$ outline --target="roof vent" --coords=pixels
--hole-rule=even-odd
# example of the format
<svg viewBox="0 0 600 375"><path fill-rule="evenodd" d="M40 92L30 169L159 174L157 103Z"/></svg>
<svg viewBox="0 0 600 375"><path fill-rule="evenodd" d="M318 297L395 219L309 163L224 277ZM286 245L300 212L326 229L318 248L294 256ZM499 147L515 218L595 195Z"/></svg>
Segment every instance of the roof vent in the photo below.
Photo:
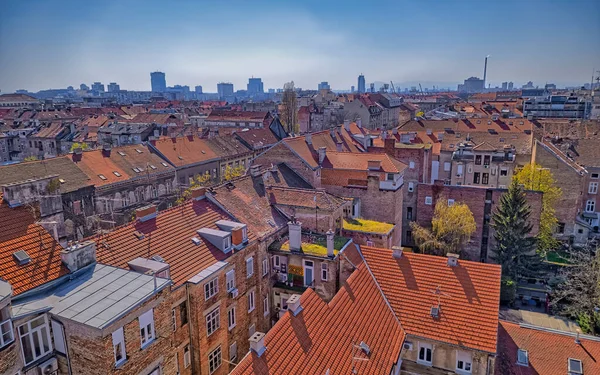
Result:
<svg viewBox="0 0 600 375"><path fill-rule="evenodd" d="M251 351L255 352L258 357L260 357L266 350L266 346L264 345L265 333L259 332L255 332L249 339Z"/></svg>
<svg viewBox="0 0 600 375"><path fill-rule="evenodd" d="M361 341L359 345L359 348L366 354L364 355L370 356L370 347L363 341Z"/></svg>
<svg viewBox="0 0 600 375"><path fill-rule="evenodd" d="M20 265L24 265L30 262L31 260L30 256L24 250L20 250L12 254L15 259L19 264Z"/></svg>
<svg viewBox="0 0 600 375"><path fill-rule="evenodd" d="M448 261L447 259L447 264L452 267L457 266L458 264L459 254L449 253L447 255Z"/></svg>
<svg viewBox="0 0 600 375"><path fill-rule="evenodd" d="M139 240L140 240L144 238L144 234L138 231L135 231L134 234L137 238Z"/></svg>
<svg viewBox="0 0 600 375"><path fill-rule="evenodd" d="M192 237L191 239L193 243L197 246L198 246L202 244L202 241L197 237Z"/></svg>
<svg viewBox="0 0 600 375"><path fill-rule="evenodd" d="M402 258L403 252L403 251L402 247L398 246L392 246L393 254L393 258L398 259Z"/></svg>
<svg viewBox="0 0 600 375"><path fill-rule="evenodd" d="M439 316L440 311L440 307L438 306L432 306L430 312L432 317L434 318L438 318Z"/></svg>
<svg viewBox="0 0 600 375"><path fill-rule="evenodd" d="M163 259L160 255L154 255L149 259L160 262L165 263L164 257Z"/></svg>

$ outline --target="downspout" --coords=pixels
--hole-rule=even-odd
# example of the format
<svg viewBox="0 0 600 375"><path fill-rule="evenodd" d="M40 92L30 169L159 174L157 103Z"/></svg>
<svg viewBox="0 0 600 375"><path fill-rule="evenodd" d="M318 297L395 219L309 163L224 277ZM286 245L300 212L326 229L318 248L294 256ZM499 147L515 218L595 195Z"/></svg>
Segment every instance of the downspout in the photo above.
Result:
<svg viewBox="0 0 600 375"><path fill-rule="evenodd" d="M190 283L185 283L186 291L186 300L187 308L188 322L188 326L190 341L190 360L192 364L192 371L194 366L194 359L195 353L194 347L195 345L193 335L194 330L193 329L193 318L192 320L191 315L192 308L190 300ZM195 373L201 373L201 357L202 356L198 355L198 361L199 367ZM198 353L200 352L198 349ZM199 347L199 342L198 345Z"/></svg>

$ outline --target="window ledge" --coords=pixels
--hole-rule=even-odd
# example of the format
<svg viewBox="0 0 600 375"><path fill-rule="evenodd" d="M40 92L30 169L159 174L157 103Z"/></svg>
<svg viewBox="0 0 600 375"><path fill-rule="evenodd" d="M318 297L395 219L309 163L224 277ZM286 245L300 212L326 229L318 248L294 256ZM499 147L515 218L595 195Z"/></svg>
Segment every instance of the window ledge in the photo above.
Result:
<svg viewBox="0 0 600 375"><path fill-rule="evenodd" d="M128 358L126 358L124 359L119 362L115 363L114 369L115 367L115 369L119 369L121 368L128 362Z"/></svg>
<svg viewBox="0 0 600 375"><path fill-rule="evenodd" d="M255 307L251 308L253 309L248 310L248 314L249 313L255 310Z"/></svg>
<svg viewBox="0 0 600 375"><path fill-rule="evenodd" d="M234 330L232 329L236 327L236 324L235 324L233 325L229 327L228 326L228 331Z"/></svg>
<svg viewBox="0 0 600 375"><path fill-rule="evenodd" d="M154 339L153 337L152 339L142 345L141 346L141 350L143 350L150 346L152 343L156 341L155 337Z"/></svg>
<svg viewBox="0 0 600 375"><path fill-rule="evenodd" d="M432 367L432 362L428 362L420 360L417 360L417 363L425 366Z"/></svg>

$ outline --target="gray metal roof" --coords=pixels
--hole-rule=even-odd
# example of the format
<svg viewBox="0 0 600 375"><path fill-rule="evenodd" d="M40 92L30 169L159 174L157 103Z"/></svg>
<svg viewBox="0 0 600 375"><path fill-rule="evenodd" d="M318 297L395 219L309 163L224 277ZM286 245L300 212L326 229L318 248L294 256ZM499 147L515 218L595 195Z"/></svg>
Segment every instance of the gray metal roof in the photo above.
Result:
<svg viewBox="0 0 600 375"><path fill-rule="evenodd" d="M187 281L197 284L210 277L214 274L221 270L221 269L225 267L230 263L219 261L218 261L191 278Z"/></svg>
<svg viewBox="0 0 600 375"><path fill-rule="evenodd" d="M12 289L11 285L7 282L3 280L0 280L0 301L1 301L8 297L12 295Z"/></svg>
<svg viewBox="0 0 600 375"><path fill-rule="evenodd" d="M59 284L54 288L21 301L13 301L13 315L17 317L47 311L56 316L67 319L99 329L103 329L135 308L150 298L152 295L171 284L171 280L162 278L156 278L156 291L153 276L143 274L102 264L96 264L73 279Z"/></svg>

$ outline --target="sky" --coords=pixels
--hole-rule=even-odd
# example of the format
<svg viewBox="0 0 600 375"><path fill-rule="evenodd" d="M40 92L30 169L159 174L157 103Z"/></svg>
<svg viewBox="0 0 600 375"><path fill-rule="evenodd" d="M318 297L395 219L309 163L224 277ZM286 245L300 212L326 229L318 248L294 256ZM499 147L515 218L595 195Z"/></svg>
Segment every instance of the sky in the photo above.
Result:
<svg viewBox="0 0 600 375"><path fill-rule="evenodd" d="M562 86L589 83L594 69L600 71L600 0L457 0L330 1L322 0L285 1L123 0L84 1L78 0L3 0L0 9L0 90L7 93L21 88L31 91L99 82L118 82L123 90L150 90L150 71L166 72L167 85L202 85L205 92L216 92L216 84L223 81L232 82L236 90L245 88L250 76L263 78L265 88L276 88L293 79L297 88L315 89L320 81L328 81L333 89L348 90L357 84L357 76L363 72L367 82L392 80L401 87L422 83L424 87L439 86L456 88L456 84L471 76L483 77L483 59L489 54L487 81L494 87L508 80L520 85L530 80L537 86L552 82Z"/></svg>

